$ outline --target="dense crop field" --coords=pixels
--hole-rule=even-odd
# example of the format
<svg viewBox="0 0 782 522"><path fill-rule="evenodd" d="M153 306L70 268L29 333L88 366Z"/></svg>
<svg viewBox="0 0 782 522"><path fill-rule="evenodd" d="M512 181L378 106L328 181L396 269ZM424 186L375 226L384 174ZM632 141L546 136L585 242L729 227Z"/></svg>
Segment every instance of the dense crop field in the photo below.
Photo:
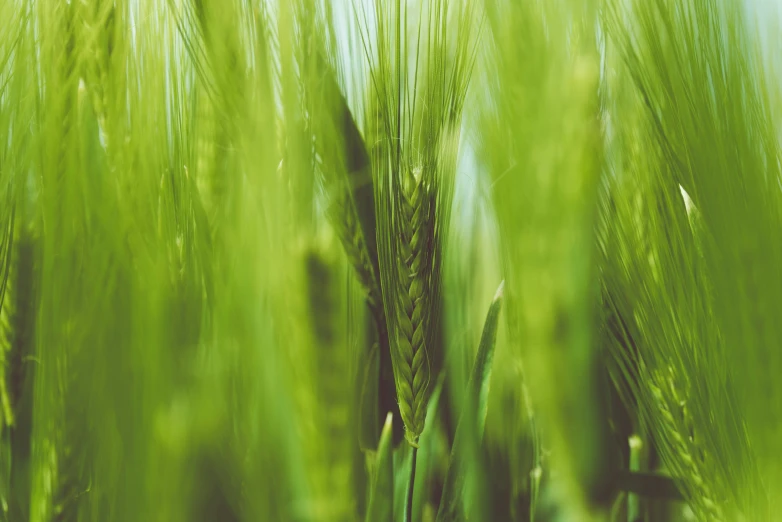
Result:
<svg viewBox="0 0 782 522"><path fill-rule="evenodd" d="M0 522L353 522L685 522L782 521L782 80L775 10L736 0L0 0Z"/></svg>

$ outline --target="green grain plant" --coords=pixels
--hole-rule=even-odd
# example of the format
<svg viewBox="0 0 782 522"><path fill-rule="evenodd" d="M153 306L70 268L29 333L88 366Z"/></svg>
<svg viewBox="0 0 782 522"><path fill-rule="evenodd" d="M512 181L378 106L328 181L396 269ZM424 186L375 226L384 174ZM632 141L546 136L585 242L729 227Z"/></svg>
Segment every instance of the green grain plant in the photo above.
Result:
<svg viewBox="0 0 782 522"><path fill-rule="evenodd" d="M369 127L375 131L368 140L380 142L373 150L372 162L375 173L375 194L379 257L384 303L390 329L391 350L397 391L406 439L414 448L424 428L426 407L435 375L434 333L439 316L439 294L441 290L441 260L447 235L459 140L460 119L474 58L474 35L478 30L475 19L479 12L471 2L459 2L450 6L438 1L423 4L416 23L407 6L397 2L378 1L373 11L375 41L371 43L368 28L362 36L370 64ZM369 24L367 12L358 14ZM446 30L454 23L454 35Z"/></svg>
<svg viewBox="0 0 782 522"><path fill-rule="evenodd" d="M334 522L601 521L778 521L782 412L779 310L782 218L778 25L738 0L260 0L0 0L0 522L214 521Z"/></svg>
<svg viewBox="0 0 782 522"><path fill-rule="evenodd" d="M779 175L779 146L770 100L777 89L764 69L753 22L741 3L692 2L611 4L607 24L615 44L621 81L633 86L633 94L619 110L638 122L617 128L625 144L618 158L618 183L636 184L646 198L631 197L625 189L614 191L611 206L625 217L610 217L613 243L606 255L625 262L621 269L612 261L605 280L625 283L608 283L609 300L637 354L619 351L620 364L656 434L661 455L678 479L699 520L775 519L777 468L761 455L775 454L776 399L767 379L778 361L766 347L776 344L776 323L767 320L767 311L775 308L779 294L770 271L777 249L762 239L778 229L778 189L770 186ZM626 29L628 23L639 30L631 35Z"/></svg>
<svg viewBox="0 0 782 522"><path fill-rule="evenodd" d="M441 342L437 335L440 318L441 268L445 241L447 237L463 107L474 58L474 35L478 29L474 18L477 11L471 2L459 2L451 6L438 1L419 6L420 12L400 3L377 1L372 8L358 7L359 20L364 22L361 40L369 66L366 130L373 173L378 261L397 399L407 441L412 446L410 478L405 511L407 520L411 520L413 511L418 442L424 428L428 402L440 364L436 348ZM455 23L455 36L449 34L446 28Z"/></svg>

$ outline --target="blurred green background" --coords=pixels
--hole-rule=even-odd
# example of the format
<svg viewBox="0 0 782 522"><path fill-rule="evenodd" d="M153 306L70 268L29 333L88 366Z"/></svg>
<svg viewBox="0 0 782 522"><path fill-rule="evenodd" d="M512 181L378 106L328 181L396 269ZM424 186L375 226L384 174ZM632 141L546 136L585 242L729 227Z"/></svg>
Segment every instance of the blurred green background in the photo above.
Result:
<svg viewBox="0 0 782 522"><path fill-rule="evenodd" d="M782 182L780 41L778 4L726 0L0 0L0 521L149 521L339 521L398 522L497 521L781 521L782 453L782 276ZM416 383L405 385L405 333L414 341ZM407 392L426 414L420 430L409 422Z"/></svg>

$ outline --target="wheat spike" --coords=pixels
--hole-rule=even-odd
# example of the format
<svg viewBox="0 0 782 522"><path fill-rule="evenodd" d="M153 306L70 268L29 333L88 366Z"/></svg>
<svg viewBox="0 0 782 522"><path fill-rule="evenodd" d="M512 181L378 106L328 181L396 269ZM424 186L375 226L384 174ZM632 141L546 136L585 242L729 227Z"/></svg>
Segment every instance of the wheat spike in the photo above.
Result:
<svg viewBox="0 0 782 522"><path fill-rule="evenodd" d="M397 398L408 441L414 448L424 427L426 406L440 354L437 341L441 292L441 260L447 239L461 127L461 115L475 53L473 28L477 6L469 0L450 2L434 0L424 12L411 15L403 4L380 0L375 6L376 13L389 14L378 17L374 35L362 34L372 79L364 125L365 137L374 175L374 181L379 273L387 321ZM448 32L448 24L458 20L457 31Z"/></svg>
<svg viewBox="0 0 782 522"><path fill-rule="evenodd" d="M398 338L397 346L400 356L398 389L400 409L407 431L407 438L414 447L424 427L426 404L426 392L430 378L426 347L427 312L430 298L427 294L425 276L428 272L426 260L426 250L429 238L428 229L427 195L421 179L421 170L417 169L409 177L402 190L402 210L404 219L403 236L400 242L402 258L398 264L399 275Z"/></svg>
<svg viewBox="0 0 782 522"><path fill-rule="evenodd" d="M2 245L3 255L2 272L3 278L0 287L0 335L0 368L2 372L0 376L0 429L5 425L14 426L14 415L9 383L13 378L8 378L10 374L15 373L14 365L9 356L13 350L13 331L10 325L13 314L13 307L12 302L16 290L13 284L15 267L13 252L14 248L13 239L13 217L12 215L7 228L3 235Z"/></svg>
<svg viewBox="0 0 782 522"><path fill-rule="evenodd" d="M331 209L331 219L349 262L354 269L359 282L362 286L366 295L367 303L380 332L385 332L385 321L379 283L369 253L364 235L359 220L357 211L347 191L340 197L336 197Z"/></svg>
<svg viewBox="0 0 782 522"><path fill-rule="evenodd" d="M694 457L689 444L682 434L677 421L662 390L650 381L649 386L654 402L657 406L659 416L664 432L673 455L676 455L678 460L684 471L680 476L686 477L687 482L691 487L692 495L689 500L694 504L695 510L701 520L707 520L711 522L719 522L725 520L721 509L715 501L716 498L708 485L704 480L699 466ZM682 412L685 417L683 421L686 425L694 426L684 408Z"/></svg>
<svg viewBox="0 0 782 522"><path fill-rule="evenodd" d="M26 364L32 352L33 323L35 319L35 300L37 288L35 282L35 241L31 233L23 225L15 227L13 243L9 248L8 271L5 291L0 309L0 351L3 355L5 364L4 373L1 377L4 420L6 424L14 426L18 408L23 394L28 371Z"/></svg>

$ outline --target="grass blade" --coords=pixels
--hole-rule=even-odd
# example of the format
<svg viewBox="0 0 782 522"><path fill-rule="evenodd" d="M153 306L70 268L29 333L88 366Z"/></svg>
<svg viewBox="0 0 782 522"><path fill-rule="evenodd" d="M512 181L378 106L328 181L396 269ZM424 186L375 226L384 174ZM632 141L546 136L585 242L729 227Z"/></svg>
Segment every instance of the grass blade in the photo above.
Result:
<svg viewBox="0 0 782 522"><path fill-rule="evenodd" d="M453 445L450 464L446 477L436 522L445 522L462 519L471 513L479 510L479 506L465 505L470 500L479 498L474 492L468 491L468 487L480 487L479 480L481 466L479 448L486 416L489 386L503 296L504 281L499 287L491 304L486 318L478 350L475 359Z"/></svg>
<svg viewBox="0 0 782 522"><path fill-rule="evenodd" d="M365 518L366 522L394 522L394 511L393 507L394 491L394 475L392 434L393 436L393 415L388 413L381 435L376 457L375 468L373 475L369 506Z"/></svg>

